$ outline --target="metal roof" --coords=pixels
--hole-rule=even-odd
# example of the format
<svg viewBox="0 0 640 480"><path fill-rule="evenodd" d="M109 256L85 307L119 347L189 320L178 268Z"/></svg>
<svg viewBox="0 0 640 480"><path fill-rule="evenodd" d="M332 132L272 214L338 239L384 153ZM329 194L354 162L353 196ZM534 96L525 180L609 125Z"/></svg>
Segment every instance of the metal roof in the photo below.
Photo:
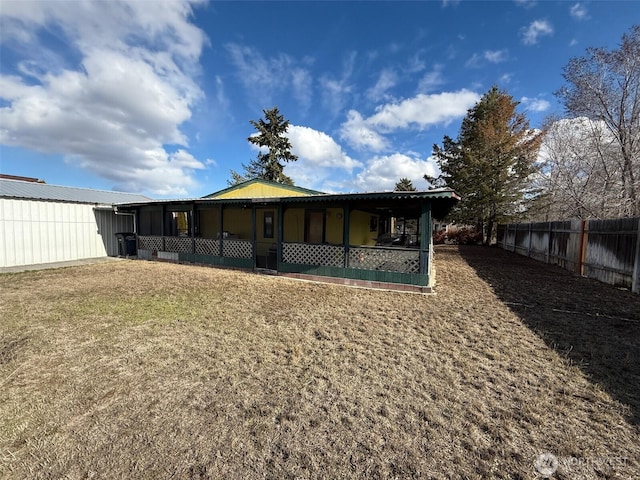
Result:
<svg viewBox="0 0 640 480"><path fill-rule="evenodd" d="M82 188L51 185L42 183L5 179L0 179L0 197L5 198L40 200L95 204L109 205L122 203L149 202L150 198L142 195L120 192L96 190Z"/></svg>
<svg viewBox="0 0 640 480"><path fill-rule="evenodd" d="M354 200L358 201L369 200L410 200L428 198L432 199L439 198L454 199L459 200L460 198L453 190L445 188L441 188L425 191L403 191L373 192L317 195L297 197L290 197L283 199L287 202L296 202L335 201Z"/></svg>
<svg viewBox="0 0 640 480"><path fill-rule="evenodd" d="M204 197L200 198L166 199L128 202L124 207L135 207L147 205L178 204L238 204L267 203L271 204L282 203L336 202L355 201L415 200L422 199L447 199L455 201L461 200L459 196L453 189L439 188L426 191L397 191L375 192L351 193L322 194L303 196L256 198L224 198L220 199Z"/></svg>

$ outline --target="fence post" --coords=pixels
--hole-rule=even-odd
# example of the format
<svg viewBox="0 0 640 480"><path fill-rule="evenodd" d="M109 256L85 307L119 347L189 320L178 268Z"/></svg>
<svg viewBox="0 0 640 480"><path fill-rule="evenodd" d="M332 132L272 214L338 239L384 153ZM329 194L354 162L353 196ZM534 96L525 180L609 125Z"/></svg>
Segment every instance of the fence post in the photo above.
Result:
<svg viewBox="0 0 640 480"><path fill-rule="evenodd" d="M632 284L632 292L636 293L640 293L640 218L638 219L637 234L636 247L634 267L633 273Z"/></svg>
<svg viewBox="0 0 640 480"><path fill-rule="evenodd" d="M586 257L586 249L587 245L586 230L587 220L581 220L580 234L579 257L578 259L577 272L580 276L584 276L584 265Z"/></svg>
<svg viewBox="0 0 640 480"><path fill-rule="evenodd" d="M548 239L546 249L546 263L548 264L550 263L552 246L553 244L552 236L553 234L553 226L552 222L548 222Z"/></svg>
<svg viewBox="0 0 640 480"><path fill-rule="evenodd" d="M532 223L529 223L528 226L528 234L529 232L528 245L527 255L530 259L531 255L531 251L532 233Z"/></svg>

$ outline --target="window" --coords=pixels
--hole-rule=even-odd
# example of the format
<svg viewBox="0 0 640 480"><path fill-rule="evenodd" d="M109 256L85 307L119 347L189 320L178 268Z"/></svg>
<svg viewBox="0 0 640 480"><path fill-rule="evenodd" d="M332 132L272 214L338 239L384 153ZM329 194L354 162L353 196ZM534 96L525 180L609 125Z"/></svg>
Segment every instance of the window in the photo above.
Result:
<svg viewBox="0 0 640 480"><path fill-rule="evenodd" d="M190 218L191 216L189 211L172 211L167 213L167 222L165 234L169 236L190 236Z"/></svg>
<svg viewBox="0 0 640 480"><path fill-rule="evenodd" d="M274 238L274 212L264 212L263 234L263 238Z"/></svg>

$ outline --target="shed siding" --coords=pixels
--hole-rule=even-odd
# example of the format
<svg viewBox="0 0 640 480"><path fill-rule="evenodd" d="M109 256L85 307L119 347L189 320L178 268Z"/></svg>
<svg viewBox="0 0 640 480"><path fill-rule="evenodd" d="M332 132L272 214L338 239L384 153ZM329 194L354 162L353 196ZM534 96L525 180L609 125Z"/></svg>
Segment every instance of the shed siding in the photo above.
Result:
<svg viewBox="0 0 640 480"><path fill-rule="evenodd" d="M133 230L133 219L129 216L117 216L110 210L94 210L94 205L70 203L12 199L0 199L0 267L5 267L46 263L117 255L118 251L116 232Z"/></svg>

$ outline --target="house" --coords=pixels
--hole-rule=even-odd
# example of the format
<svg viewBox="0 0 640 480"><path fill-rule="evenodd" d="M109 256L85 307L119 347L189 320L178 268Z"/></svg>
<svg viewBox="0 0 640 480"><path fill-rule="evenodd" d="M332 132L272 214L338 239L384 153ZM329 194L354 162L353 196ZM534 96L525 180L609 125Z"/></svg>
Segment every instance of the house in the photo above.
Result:
<svg viewBox="0 0 640 480"><path fill-rule="evenodd" d="M0 177L0 268L94 258L119 255L118 240L114 233L134 231L134 220L131 214L123 215L113 210L115 205L122 202L150 201L149 197L125 193L50 185L36 179L4 175Z"/></svg>
<svg viewBox="0 0 640 480"><path fill-rule="evenodd" d="M263 271L292 277L336 282L357 285L420 291L430 291L434 284L431 230L432 218L442 218L460 198L450 189L440 189L421 192L380 192L337 194L326 194L312 190L254 179L197 199L133 202L119 206L118 210L134 213L137 224L138 257ZM415 219L419 234L413 242L392 233L391 226L394 218Z"/></svg>

